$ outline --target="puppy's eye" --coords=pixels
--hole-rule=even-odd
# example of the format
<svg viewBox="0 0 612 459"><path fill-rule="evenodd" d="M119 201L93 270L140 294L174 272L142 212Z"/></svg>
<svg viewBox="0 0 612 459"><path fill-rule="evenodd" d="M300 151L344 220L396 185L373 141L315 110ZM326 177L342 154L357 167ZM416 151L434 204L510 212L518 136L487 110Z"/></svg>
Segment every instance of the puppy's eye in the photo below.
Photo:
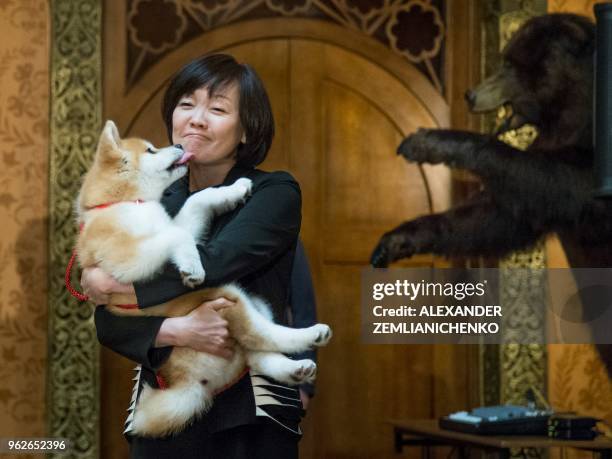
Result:
<svg viewBox="0 0 612 459"><path fill-rule="evenodd" d="M146 150L147 153L155 154L156 152L150 147L149 146Z"/></svg>

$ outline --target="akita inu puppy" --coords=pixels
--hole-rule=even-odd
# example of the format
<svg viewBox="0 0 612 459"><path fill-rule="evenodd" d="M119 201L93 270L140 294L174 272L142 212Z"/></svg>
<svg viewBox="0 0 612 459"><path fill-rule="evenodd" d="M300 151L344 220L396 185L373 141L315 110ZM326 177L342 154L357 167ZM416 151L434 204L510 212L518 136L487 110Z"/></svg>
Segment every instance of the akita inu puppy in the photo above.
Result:
<svg viewBox="0 0 612 459"><path fill-rule="evenodd" d="M186 174L188 161L192 155L183 151L180 145L157 149L149 142L136 138L121 139L113 122L109 120L103 129L92 166L86 175L76 204L78 220L82 228L77 244L78 259L81 267L98 266L121 282L131 283L152 277L169 260L177 266L186 285L193 286L204 282L205 272L196 248L196 241L205 235L214 216L233 209L247 198L251 189L251 181L242 177L231 186L205 189L191 196L174 219L170 218L159 201L164 190L172 183ZM143 310L123 308L117 305L136 303L135 298L123 295L113 295L108 308L114 313L124 315L150 315L172 317L185 315L205 301L223 296L234 301L237 305L220 310L237 345L232 361L183 347L176 347L159 371L169 387L162 390L145 386L136 405L131 432L143 436L161 436L182 430L191 419L207 411L211 406L215 392L234 381L246 367L284 383L293 385L314 380L317 365L311 360L294 361L281 354L301 352L313 347L325 345L332 335L328 325L319 324L303 329L295 329L273 324L268 306L263 300L246 295L235 283L221 287L197 290L166 303Z"/></svg>

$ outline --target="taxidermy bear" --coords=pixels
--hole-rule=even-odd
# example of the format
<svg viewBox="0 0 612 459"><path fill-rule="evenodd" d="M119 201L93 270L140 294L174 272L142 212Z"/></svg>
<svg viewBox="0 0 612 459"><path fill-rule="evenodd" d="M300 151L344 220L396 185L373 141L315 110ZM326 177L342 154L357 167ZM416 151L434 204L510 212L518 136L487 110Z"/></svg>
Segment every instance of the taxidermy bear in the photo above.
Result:
<svg viewBox="0 0 612 459"><path fill-rule="evenodd" d="M551 14L530 19L516 32L503 51L503 64L501 70L465 95L473 112L492 111L503 105L510 105L512 115L494 136L462 131L421 129L403 140L397 153L412 162L446 165L471 171L481 179L484 188L465 203L446 212L425 216L406 222L384 235L372 254L371 262L374 267L385 267L393 261L423 253L431 253L446 256L504 256L513 251L527 248L548 233L558 233L572 267L612 267L612 201L594 197L593 148L593 62L595 47L595 25L585 17L567 14ZM525 153L496 139L496 134L519 127L527 123L537 126L539 134ZM612 362L607 357L608 371L612 370Z"/></svg>

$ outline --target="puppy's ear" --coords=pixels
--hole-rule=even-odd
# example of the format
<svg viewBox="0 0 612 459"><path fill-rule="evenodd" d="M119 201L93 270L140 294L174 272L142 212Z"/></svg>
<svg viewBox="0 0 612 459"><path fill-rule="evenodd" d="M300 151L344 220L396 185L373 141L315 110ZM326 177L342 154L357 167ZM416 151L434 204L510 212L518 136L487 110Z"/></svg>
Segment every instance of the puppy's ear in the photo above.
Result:
<svg viewBox="0 0 612 459"><path fill-rule="evenodd" d="M114 122L110 120L108 120L105 125L100 136L96 153L96 158L101 160L108 159L116 159L122 156L121 150L119 146L120 140L121 140L116 126Z"/></svg>

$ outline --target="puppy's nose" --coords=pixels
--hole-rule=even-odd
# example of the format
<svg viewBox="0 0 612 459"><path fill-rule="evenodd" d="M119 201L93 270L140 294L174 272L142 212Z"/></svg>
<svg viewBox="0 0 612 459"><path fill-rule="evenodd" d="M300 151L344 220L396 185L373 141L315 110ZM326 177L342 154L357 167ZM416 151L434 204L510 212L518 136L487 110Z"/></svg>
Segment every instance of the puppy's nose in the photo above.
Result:
<svg viewBox="0 0 612 459"><path fill-rule="evenodd" d="M469 107L472 108L474 107L476 100L476 94L474 90L468 89L465 93L464 97Z"/></svg>
<svg viewBox="0 0 612 459"><path fill-rule="evenodd" d="M179 149L182 150L183 150L183 146L181 144L178 144L174 145L174 147Z"/></svg>

